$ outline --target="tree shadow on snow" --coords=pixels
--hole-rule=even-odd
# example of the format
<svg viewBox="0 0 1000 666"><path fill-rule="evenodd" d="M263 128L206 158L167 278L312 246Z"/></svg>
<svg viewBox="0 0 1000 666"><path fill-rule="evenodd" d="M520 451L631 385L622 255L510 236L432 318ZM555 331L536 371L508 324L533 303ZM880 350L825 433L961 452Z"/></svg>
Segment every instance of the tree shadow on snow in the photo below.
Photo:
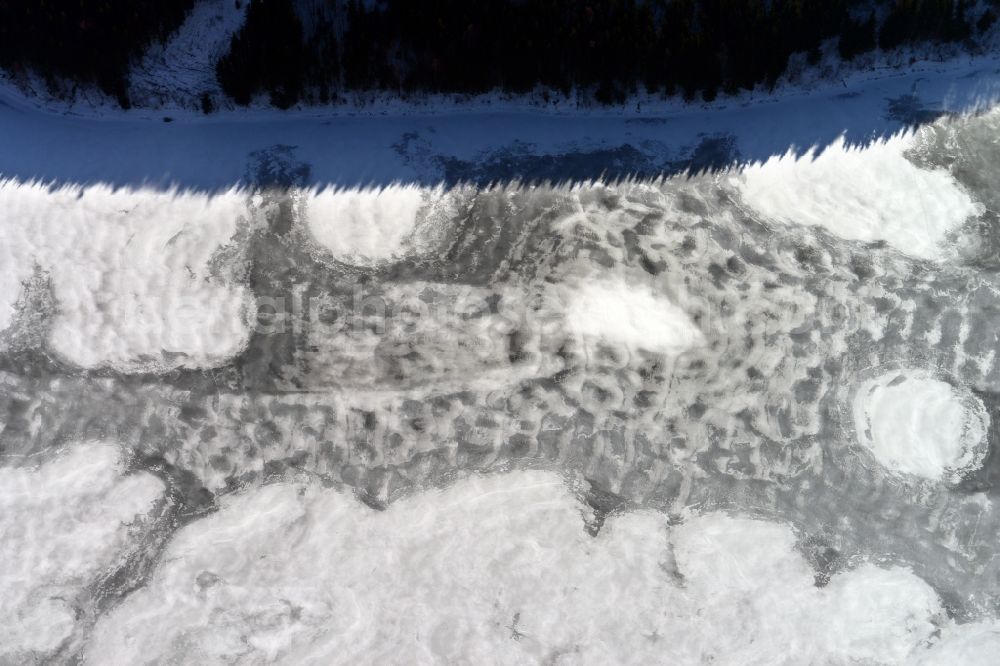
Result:
<svg viewBox="0 0 1000 666"><path fill-rule="evenodd" d="M423 115L319 117L237 114L172 119L170 123L131 116L97 119L62 116L0 103L0 178L62 185L108 184L112 186L215 192L241 186L379 187L397 183L418 185L584 183L597 181L642 180L716 172L762 162L776 156L818 154L841 138L846 146L862 148L948 116L982 113L1000 100L1000 73L987 66L963 76L907 74L867 84L852 91L793 96L749 104L683 109L666 115L561 115L519 112ZM260 156L276 149L306 169L287 182L280 173L272 178L259 170Z"/></svg>

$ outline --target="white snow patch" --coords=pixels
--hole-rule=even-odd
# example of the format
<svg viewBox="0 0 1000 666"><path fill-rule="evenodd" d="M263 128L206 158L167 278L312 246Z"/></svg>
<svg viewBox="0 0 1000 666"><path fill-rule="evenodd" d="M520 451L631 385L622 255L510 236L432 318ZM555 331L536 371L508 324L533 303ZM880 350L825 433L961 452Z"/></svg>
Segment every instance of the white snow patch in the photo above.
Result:
<svg viewBox="0 0 1000 666"><path fill-rule="evenodd" d="M43 185L0 182L0 326L9 326L14 305L22 291L22 283L36 266L48 274L57 310L49 340L50 348L71 362L84 367L110 367L131 371L210 366L226 360L244 346L249 335L249 291L213 275L210 263L219 248L230 243L245 206L242 193L232 190L214 195L144 190L113 189L103 185L62 187L54 190Z"/></svg>
<svg viewBox="0 0 1000 666"><path fill-rule="evenodd" d="M74 446L38 469L0 468L0 584L0 663L28 663L58 648L74 632L76 598L128 543L129 528L165 491L158 478L146 473L123 476L118 446L91 442Z"/></svg>
<svg viewBox="0 0 1000 666"><path fill-rule="evenodd" d="M339 190L331 188L306 195L305 200L307 227L316 241L342 262L366 265L399 257L404 254L421 219L442 195L442 190L424 188L414 185L393 185L384 188Z"/></svg>
<svg viewBox="0 0 1000 666"><path fill-rule="evenodd" d="M888 373L863 383L856 392L853 403L853 416L859 442L870 450L877 460L889 470L936 480L957 481L964 472L979 467L985 455L985 440L990 420L981 401L973 395L961 392L949 383L917 370L902 370Z"/></svg>
<svg viewBox="0 0 1000 666"><path fill-rule="evenodd" d="M814 572L795 548L795 534L785 525L711 514L684 523L673 532L673 548L679 572L684 576L683 600L688 604L684 611L700 619L677 631L690 646L677 663L799 664L804 663L899 663L936 628L932 621L943 611L933 589L905 568L884 569L868 564L832 578L826 589L814 586Z"/></svg>
<svg viewBox="0 0 1000 666"><path fill-rule="evenodd" d="M682 308L675 304L664 295L655 293L644 285L630 284L621 278L602 281L585 281L566 295L566 318L571 333L585 342L601 340L633 348L672 355L676 355L704 344L704 336Z"/></svg>
<svg viewBox="0 0 1000 666"><path fill-rule="evenodd" d="M932 589L908 571L867 566L835 576L827 588L818 588L788 526L714 514L692 518L672 531L660 515L645 511L610 517L595 539L585 532L582 518L588 511L555 474L516 471L502 476L466 478L447 490L423 492L377 513L344 494L312 484L277 484L222 499L221 511L183 528L171 543L153 580L98 622L88 648L87 663L230 663L337 664L393 660L404 654L409 663L576 663L769 664L901 662L929 639L943 610Z"/></svg>
<svg viewBox="0 0 1000 666"><path fill-rule="evenodd" d="M842 238L867 242L886 241L899 250L917 258L940 259L945 235L971 216L979 214L981 209L944 169L927 170L919 168L905 158L904 153L913 143L914 135L897 135L883 142L876 142L863 149L847 147L840 138L819 155L812 151L798 159L792 152L749 167L731 179L739 188L746 203L767 217L787 223L821 227Z"/></svg>
<svg viewBox="0 0 1000 666"><path fill-rule="evenodd" d="M944 630L940 639L916 663L920 666L995 666L1000 652L1000 622L994 621L983 622L952 626Z"/></svg>

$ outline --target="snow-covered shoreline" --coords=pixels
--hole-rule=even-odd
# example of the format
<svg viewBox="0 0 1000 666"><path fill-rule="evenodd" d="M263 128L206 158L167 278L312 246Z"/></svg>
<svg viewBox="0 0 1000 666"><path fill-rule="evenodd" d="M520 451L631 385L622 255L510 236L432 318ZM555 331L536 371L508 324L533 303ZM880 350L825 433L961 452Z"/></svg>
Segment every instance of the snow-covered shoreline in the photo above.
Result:
<svg viewBox="0 0 1000 666"><path fill-rule="evenodd" d="M280 147L309 168L302 184L324 187L383 186L398 182L431 185L461 181L488 182L586 181L599 179L652 178L694 169L758 163L791 152L799 156L842 139L847 146L863 145L904 132L937 115L977 113L1000 101L1000 56L987 56L864 80L740 104L722 102L708 107L643 107L640 113L601 109L562 114L510 107L439 106L376 115L357 112L251 110L176 114L139 110L81 114L42 109L7 84L0 91L0 178L30 181L220 190L247 180L248 155Z"/></svg>
<svg viewBox="0 0 1000 666"><path fill-rule="evenodd" d="M447 114L525 113L558 116L653 118L665 115L712 112L753 106L778 104L787 100L839 94L850 95L888 80L926 76L974 76L989 72L1000 73L1000 55L988 51L982 54L957 53L937 54L907 51L898 53L877 53L850 65L842 63L809 68L791 81L786 74L772 91L761 87L731 95L721 93L714 101L686 100L679 94L636 93L620 104L600 105L576 91L564 96L544 89L530 94L512 94L499 91L474 95L439 93L402 96L385 91L344 93L341 101L324 105L297 104L286 110L277 109L268 103L265 95L260 95L247 107L225 105L206 114L197 109L198 99L193 95L184 106L173 103L150 106L139 104L128 110L119 107L116 101L94 89L74 85L75 99L65 99L48 93L43 82L30 74L16 77L0 70L0 103L26 107L42 112L75 117L100 118L190 121L201 119L244 120L355 117L433 116ZM153 95L155 74L142 69L145 95ZM168 86L164 86L162 99L167 99ZM213 95L222 95L220 90L212 90Z"/></svg>

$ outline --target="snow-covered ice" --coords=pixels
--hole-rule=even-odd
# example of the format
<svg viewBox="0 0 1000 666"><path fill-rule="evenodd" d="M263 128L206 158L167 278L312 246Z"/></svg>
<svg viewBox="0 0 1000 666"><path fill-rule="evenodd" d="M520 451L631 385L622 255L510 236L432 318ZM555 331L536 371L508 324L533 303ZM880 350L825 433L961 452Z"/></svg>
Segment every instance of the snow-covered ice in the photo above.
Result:
<svg viewBox="0 0 1000 666"><path fill-rule="evenodd" d="M990 666L996 663L998 651L1000 651L1000 623L993 621L983 621L950 627L944 630L939 640L925 653L920 655L915 661L916 666L950 666L960 664L964 666Z"/></svg>
<svg viewBox="0 0 1000 666"><path fill-rule="evenodd" d="M227 498L220 512L180 531L163 558L165 563L148 586L100 621L88 650L88 663L162 662L329 664L405 656L414 663L463 662L517 663L567 660L573 663L773 663L778 654L782 663L898 663L921 652L944 619L941 603L931 588L909 571L864 564L834 577L825 589L814 586L813 572L795 548L795 534L785 525L715 514L692 516L673 529L657 514L642 512L612 517L595 540L585 533L583 517L588 513L557 475L530 471L460 481L446 490L421 493L378 514L347 495L309 483L271 485Z"/></svg>
<svg viewBox="0 0 1000 666"><path fill-rule="evenodd" d="M567 324L571 332L586 344L602 341L619 344L631 349L639 349L673 355L677 355L704 343L704 336L685 311L664 295L653 293L648 286L640 284L628 284L624 279L604 281L588 281L571 291L565 296Z"/></svg>
<svg viewBox="0 0 1000 666"><path fill-rule="evenodd" d="M819 226L840 237L866 242L883 241L912 256L927 259L939 258L943 252L943 244L948 232L983 210L961 188L947 171L920 169L903 156L913 142L913 136L897 136L863 148L847 147L841 138L818 154L814 150L801 157L790 154L773 157L762 164L749 167L734 177L747 204L767 217L787 223Z"/></svg>
<svg viewBox="0 0 1000 666"><path fill-rule="evenodd" d="M92 442L71 444L58 456L37 467L0 467L0 648L0 663L27 663L51 653L73 637L77 621L93 613L87 607L88 588L120 556L133 547L131 540L141 533L140 525L165 490L161 481L148 473L124 474L120 448L113 444Z"/></svg>
<svg viewBox="0 0 1000 666"><path fill-rule="evenodd" d="M976 396L962 392L950 383L934 377L924 371L905 369L885 373L862 384L857 390L853 405L854 422L859 440L881 464L890 470L934 480L959 480L964 473L978 468L986 454L986 435L991 421L982 403Z"/></svg>
<svg viewBox="0 0 1000 666"><path fill-rule="evenodd" d="M395 185L384 188L339 190L331 189L309 194L304 200L309 230L318 243L340 261L364 265L400 257L422 219L426 219L434 206L444 197L443 188L423 188L413 185L401 186Z"/></svg>
<svg viewBox="0 0 1000 666"><path fill-rule="evenodd" d="M5 259L0 266L0 327L10 326L13 305L22 297L35 270L40 271L55 311L47 336L50 349L73 364L88 368L112 367L128 371L212 366L232 357L247 341L253 302L244 286L238 284L239 254L226 258L221 250L232 242L242 219L246 222L245 196L235 189L214 196L147 189L113 189L104 185L47 187L38 183L7 181L0 183L0 251Z"/></svg>

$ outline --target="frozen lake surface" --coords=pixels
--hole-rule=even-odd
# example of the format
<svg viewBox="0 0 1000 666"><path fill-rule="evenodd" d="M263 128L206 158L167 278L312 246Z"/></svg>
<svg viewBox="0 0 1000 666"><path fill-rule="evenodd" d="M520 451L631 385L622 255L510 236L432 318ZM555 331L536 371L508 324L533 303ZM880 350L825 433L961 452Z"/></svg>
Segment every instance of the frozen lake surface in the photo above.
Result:
<svg viewBox="0 0 1000 666"><path fill-rule="evenodd" d="M745 106L652 113L555 115L504 112L373 117L237 114L164 118L143 112L91 116L43 113L9 92L0 97L0 602L0 663L188 664L462 663L989 664L1000 647L1000 510L992 505L1000 490L1000 227L1000 118L997 62L980 59Z"/></svg>

